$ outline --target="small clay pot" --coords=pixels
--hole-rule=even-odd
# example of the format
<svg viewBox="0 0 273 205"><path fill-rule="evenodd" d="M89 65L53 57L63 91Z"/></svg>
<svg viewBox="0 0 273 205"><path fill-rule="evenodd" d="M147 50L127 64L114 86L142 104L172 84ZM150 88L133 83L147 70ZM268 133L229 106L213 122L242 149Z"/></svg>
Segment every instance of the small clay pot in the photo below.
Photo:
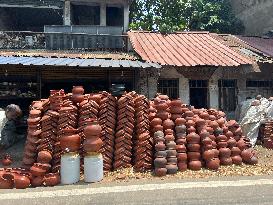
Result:
<svg viewBox="0 0 273 205"><path fill-rule="evenodd" d="M165 168L167 163L167 162L166 158L160 157L159 157L155 159L154 162L154 166L157 168Z"/></svg>
<svg viewBox="0 0 273 205"><path fill-rule="evenodd" d="M16 189L25 189L29 187L30 185L30 179L29 177L25 175L15 174L14 180L14 184Z"/></svg>
<svg viewBox="0 0 273 205"><path fill-rule="evenodd" d="M181 162L186 162L188 157L187 158L187 153L177 153L177 159L179 162L183 161Z"/></svg>
<svg viewBox="0 0 273 205"><path fill-rule="evenodd" d="M72 93L75 94L79 94L83 95L84 94L84 90L83 86L73 86Z"/></svg>
<svg viewBox="0 0 273 205"><path fill-rule="evenodd" d="M159 157L160 158L161 157L166 158L167 156L167 151L157 151L155 154L155 158Z"/></svg>
<svg viewBox="0 0 273 205"><path fill-rule="evenodd" d="M186 121L184 118L177 118L175 121L175 125L178 126L185 125Z"/></svg>
<svg viewBox="0 0 273 205"><path fill-rule="evenodd" d="M95 139L97 138L93 138L89 139L86 139L83 144L83 149L87 152L98 152L101 148L103 144L103 141L99 138Z"/></svg>
<svg viewBox="0 0 273 205"><path fill-rule="evenodd" d="M171 157L167 158L167 164L177 164L178 160L177 157Z"/></svg>
<svg viewBox="0 0 273 205"><path fill-rule="evenodd" d="M167 173L167 169L165 168L155 168L155 170L154 171L156 176L161 177L166 176Z"/></svg>
<svg viewBox="0 0 273 205"><path fill-rule="evenodd" d="M175 139L174 135L171 135L169 134L165 136L165 138L167 142L174 141Z"/></svg>
<svg viewBox="0 0 273 205"><path fill-rule="evenodd" d="M241 156L237 155L235 156L230 157L232 158L232 160L233 164L237 165L241 165L243 160L242 160Z"/></svg>
<svg viewBox="0 0 273 205"><path fill-rule="evenodd" d="M175 129L176 133L186 133L187 129L185 125L178 125L180 126L176 126Z"/></svg>
<svg viewBox="0 0 273 205"><path fill-rule="evenodd" d="M165 119L167 120L164 120L162 125L163 125L164 130L171 129L172 130L173 129L175 125L173 121L169 119Z"/></svg>
<svg viewBox="0 0 273 205"><path fill-rule="evenodd" d="M177 156L177 152L174 148L174 150L167 150L167 158L170 157L176 157Z"/></svg>
<svg viewBox="0 0 273 205"><path fill-rule="evenodd" d="M235 147L237 143L237 141L232 137L231 136L227 142L228 142L228 147L231 148Z"/></svg>
<svg viewBox="0 0 273 205"><path fill-rule="evenodd" d="M231 155L231 150L228 148L220 148L219 150L219 154L220 158L229 158Z"/></svg>
<svg viewBox="0 0 273 205"><path fill-rule="evenodd" d="M181 172L186 171L188 167L187 164L187 162L179 162L177 166L178 166L178 170Z"/></svg>
<svg viewBox="0 0 273 205"><path fill-rule="evenodd" d="M0 189L12 189L14 186L14 176L10 173L6 173L1 176L0 177Z"/></svg>
<svg viewBox="0 0 273 205"><path fill-rule="evenodd" d="M220 166L220 160L217 158L213 158L215 159L212 159L206 162L206 167L209 169L214 170L218 170Z"/></svg>
<svg viewBox="0 0 273 205"><path fill-rule="evenodd" d="M176 143L173 141L168 141L167 145L166 143L167 149L176 149Z"/></svg>
<svg viewBox="0 0 273 205"><path fill-rule="evenodd" d="M199 135L195 133L191 132L193 133L188 134L187 137L187 142L190 143L195 144L199 144L200 143L200 139L201 139Z"/></svg>
<svg viewBox="0 0 273 205"><path fill-rule="evenodd" d="M155 149L157 151L165 151L166 147L166 145L162 142L158 142L157 144L156 142Z"/></svg>
<svg viewBox="0 0 273 205"><path fill-rule="evenodd" d="M193 143L195 144L189 143L187 145L187 150L191 152L196 152L200 151L201 146L199 145L201 144Z"/></svg>
<svg viewBox="0 0 273 205"><path fill-rule="evenodd" d="M201 156L200 152L187 152L188 161L189 160L191 161L196 160L200 160Z"/></svg>
<svg viewBox="0 0 273 205"><path fill-rule="evenodd" d="M178 170L178 168L176 164L168 164L166 165L167 173L168 174L176 174Z"/></svg>
<svg viewBox="0 0 273 205"><path fill-rule="evenodd" d="M162 125L162 120L159 118L154 118L151 122L151 126L153 127L157 125Z"/></svg>
<svg viewBox="0 0 273 205"><path fill-rule="evenodd" d="M75 152L79 150L80 149L81 137L77 134L73 135L62 136L60 139L60 144L63 151L65 152L69 151L70 152Z"/></svg>
<svg viewBox="0 0 273 205"><path fill-rule="evenodd" d="M91 136L100 136L102 131L102 129L100 125L95 121L91 122L90 123L90 124L85 127L83 132L86 138L92 137L91 138L93 137Z"/></svg>
<svg viewBox="0 0 273 205"><path fill-rule="evenodd" d="M42 163L46 163L46 164L50 163L50 162L52 159L52 154L48 151L41 151L38 153L37 162Z"/></svg>
<svg viewBox="0 0 273 205"><path fill-rule="evenodd" d="M231 151L232 156L237 156L241 154L241 150L237 147L233 147L232 146Z"/></svg>
<svg viewBox="0 0 273 205"><path fill-rule="evenodd" d="M59 173L48 173L50 174L46 174L44 178L45 187L46 186L55 186L59 184L60 184L60 177Z"/></svg>
<svg viewBox="0 0 273 205"><path fill-rule="evenodd" d="M227 166L232 165L233 162L231 157L226 157L228 158L220 158L220 161L221 165Z"/></svg>
<svg viewBox="0 0 273 205"><path fill-rule="evenodd" d="M168 134L173 135L174 133L175 132L171 129L167 129L164 131L165 135L170 135Z"/></svg>
<svg viewBox="0 0 273 205"><path fill-rule="evenodd" d="M177 152L180 153L186 152L187 149L186 148L185 144L177 144L179 145L175 145L177 146L175 147Z"/></svg>
<svg viewBox="0 0 273 205"><path fill-rule="evenodd" d="M212 160L215 156L215 152L212 150L206 150L208 151L204 151L202 155L203 159L207 161Z"/></svg>

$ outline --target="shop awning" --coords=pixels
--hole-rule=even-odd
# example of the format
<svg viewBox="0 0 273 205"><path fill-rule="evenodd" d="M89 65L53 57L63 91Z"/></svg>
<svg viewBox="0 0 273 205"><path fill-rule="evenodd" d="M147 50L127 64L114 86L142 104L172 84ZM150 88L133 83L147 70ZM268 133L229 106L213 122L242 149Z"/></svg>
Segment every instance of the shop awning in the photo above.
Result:
<svg viewBox="0 0 273 205"><path fill-rule="evenodd" d="M62 58L54 58L32 57L26 57L4 56L0 56L0 65L13 65L34 66L58 66L79 67L83 67L90 68L88 67L97 68L99 67L104 68L154 68L158 68L162 67L159 64L155 63L150 63L138 61L127 60L123 60L93 59L84 59Z"/></svg>

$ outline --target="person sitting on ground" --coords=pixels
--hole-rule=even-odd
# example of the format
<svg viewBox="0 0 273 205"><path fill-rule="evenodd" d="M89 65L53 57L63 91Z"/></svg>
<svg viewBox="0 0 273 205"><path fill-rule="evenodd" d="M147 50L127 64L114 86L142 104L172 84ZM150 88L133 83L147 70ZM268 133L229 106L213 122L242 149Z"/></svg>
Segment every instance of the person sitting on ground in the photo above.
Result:
<svg viewBox="0 0 273 205"><path fill-rule="evenodd" d="M1 129L0 140L0 151L6 150L7 149L19 141L25 138L26 136L26 124L24 120L23 119L23 115L22 111L19 106L14 104L11 104L6 107L5 112L6 119L4 119L4 124Z"/></svg>

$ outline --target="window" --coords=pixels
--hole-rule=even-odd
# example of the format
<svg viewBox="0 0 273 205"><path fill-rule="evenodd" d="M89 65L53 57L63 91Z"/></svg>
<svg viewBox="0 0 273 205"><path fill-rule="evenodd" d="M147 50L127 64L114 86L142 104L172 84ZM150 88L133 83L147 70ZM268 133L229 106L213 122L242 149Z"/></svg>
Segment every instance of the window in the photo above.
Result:
<svg viewBox="0 0 273 205"><path fill-rule="evenodd" d="M172 99L177 99L179 96L179 79L159 79L158 88L158 92L169 96Z"/></svg>
<svg viewBox="0 0 273 205"><path fill-rule="evenodd" d="M261 81L263 80L247 80L246 83L246 87L258 87L269 88L273 87L273 81L271 80Z"/></svg>

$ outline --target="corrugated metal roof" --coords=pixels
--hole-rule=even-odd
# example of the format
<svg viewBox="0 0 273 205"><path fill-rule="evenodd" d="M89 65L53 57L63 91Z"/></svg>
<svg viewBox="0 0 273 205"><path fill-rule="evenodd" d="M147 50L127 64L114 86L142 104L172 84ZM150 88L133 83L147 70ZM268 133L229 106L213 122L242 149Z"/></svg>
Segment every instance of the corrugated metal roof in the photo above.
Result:
<svg viewBox="0 0 273 205"><path fill-rule="evenodd" d="M0 65L14 65L35 66L59 66L80 67L99 67L108 68L106 67L115 68L121 68L119 67L128 68L149 68L153 67L156 68L160 68L161 66L155 63L149 63L138 61L122 60L118 60L96 59L83 59L61 58L53 58L31 57L19 57L9 56L11 57L4 56L0 56Z"/></svg>
<svg viewBox="0 0 273 205"><path fill-rule="evenodd" d="M137 31L128 32L129 38L132 44L134 49L145 61L158 63L162 65L179 66L188 66L186 67L195 66L236 66L243 65L252 64L252 61L229 48L218 41L208 32L185 32L169 34L165 34L149 32Z"/></svg>
<svg viewBox="0 0 273 205"><path fill-rule="evenodd" d="M237 36L240 39L251 46L259 50L264 54L268 56L273 57L273 38L269 38L255 37Z"/></svg>

